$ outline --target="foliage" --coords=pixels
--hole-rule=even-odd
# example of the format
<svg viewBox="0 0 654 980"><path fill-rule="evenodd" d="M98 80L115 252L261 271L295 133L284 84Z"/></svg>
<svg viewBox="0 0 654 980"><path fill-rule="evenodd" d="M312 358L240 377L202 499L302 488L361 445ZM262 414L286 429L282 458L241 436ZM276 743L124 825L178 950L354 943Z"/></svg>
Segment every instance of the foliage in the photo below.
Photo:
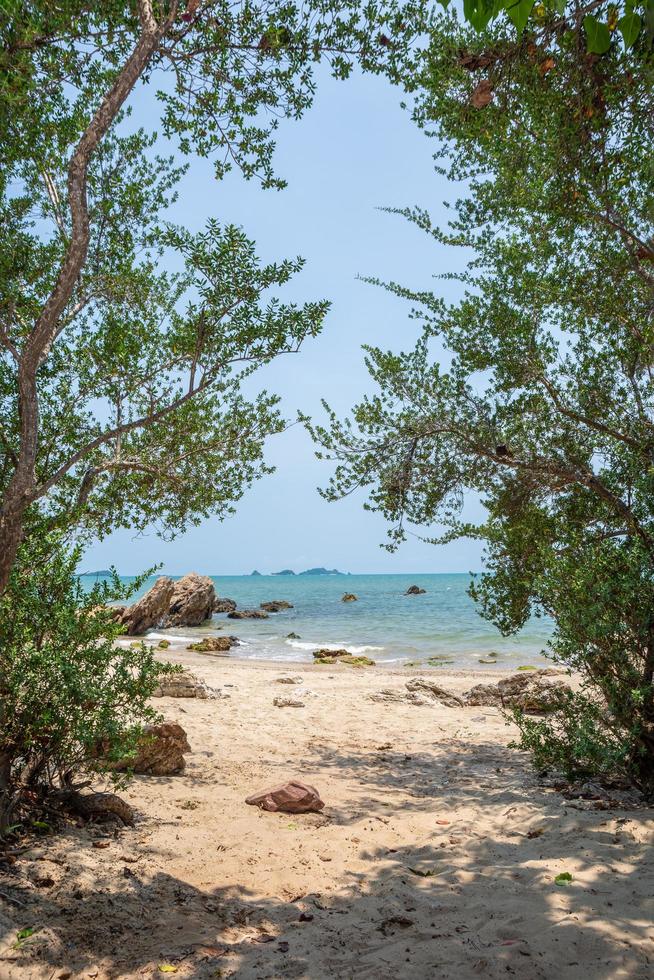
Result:
<svg viewBox="0 0 654 980"><path fill-rule="evenodd" d="M145 644L118 648L113 643L123 630L112 619L105 603L128 595L118 581L100 584L85 593L75 572L79 551L65 551L58 541L45 538L22 546L0 605L0 831L42 802L53 790L70 789L94 773L104 773L108 762L131 755L144 725L157 717L148 703L158 675L174 669L155 660L151 648ZM102 759L96 758L98 744L103 746Z"/></svg>
<svg viewBox="0 0 654 980"><path fill-rule="evenodd" d="M391 521L390 548L404 540L406 523L445 525L441 542L468 535L487 541L487 572L471 589L484 614L506 634L518 631L530 615L549 614L556 622L550 654L581 673L583 693L554 723L524 723L525 745L569 771L623 770L650 793L654 790L654 380L652 369L654 289L654 186L651 97L654 74L651 53L614 47L602 58L587 54L581 24L555 40L528 29L520 40L501 27L477 38L451 18L434 31L430 53L415 81L417 121L442 140L443 173L466 182L467 196L455 203L448 226L439 230L419 208L404 212L440 245L464 247L473 259L460 277L462 300L449 304L432 292L417 292L393 283L386 288L411 300L425 330L415 350L399 354L368 347L366 361L379 392L355 407L352 419L309 428L338 466L327 497L338 497L365 486L369 506ZM481 527L465 521L461 513L467 492L480 493L489 513ZM474 100L483 81L488 98Z"/></svg>
<svg viewBox="0 0 654 980"><path fill-rule="evenodd" d="M70 0L55 4L38 0L0 13L0 445L0 592L4 586L29 513L37 506L52 528L72 528L100 537L117 527L142 528L153 523L168 536L210 514L229 514L246 488L267 471L263 456L265 438L283 428L276 397L264 391L248 400L242 382L277 355L295 352L321 329L328 303L283 304L273 294L303 267L300 258L262 266L243 230L210 220L197 234L165 220L186 170L183 156L210 157L220 178L232 167L272 188L284 186L273 170L274 133L281 117L298 118L313 101L316 65L325 61L335 76L346 79L354 65L397 78L426 22L422 0L390 0L378 6L358 2L258 3L209 0L82 3ZM162 140L154 127L138 128L131 123L129 98L142 84L177 160L162 153Z"/></svg>

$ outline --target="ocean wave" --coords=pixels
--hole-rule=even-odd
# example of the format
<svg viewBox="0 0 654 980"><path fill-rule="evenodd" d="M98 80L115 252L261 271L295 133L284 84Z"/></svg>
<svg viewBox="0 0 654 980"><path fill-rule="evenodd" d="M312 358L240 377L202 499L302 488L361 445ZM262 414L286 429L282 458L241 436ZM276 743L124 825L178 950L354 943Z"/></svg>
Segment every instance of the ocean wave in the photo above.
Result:
<svg viewBox="0 0 654 980"><path fill-rule="evenodd" d="M379 652L385 650L384 646L364 645L356 645L344 643L304 642L291 639L287 639L285 644L295 649L300 650L313 651L318 649L339 650L345 649L349 653L354 655L369 652Z"/></svg>

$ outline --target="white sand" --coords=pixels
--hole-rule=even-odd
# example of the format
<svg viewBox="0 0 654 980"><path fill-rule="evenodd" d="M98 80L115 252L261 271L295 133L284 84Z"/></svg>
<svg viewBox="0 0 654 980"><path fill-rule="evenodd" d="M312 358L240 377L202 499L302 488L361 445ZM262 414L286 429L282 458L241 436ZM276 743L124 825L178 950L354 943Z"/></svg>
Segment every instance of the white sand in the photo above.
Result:
<svg viewBox="0 0 654 980"><path fill-rule="evenodd" d="M1 978L157 977L162 966L174 966L178 977L291 978L503 978L510 974L528 980L651 978L654 974L654 875L652 810L587 810L538 785L523 754L505 748L515 733L493 709L373 703L366 695L381 688L398 687L419 671L253 663L188 654L183 657L196 673L231 697L213 701L163 699L157 702L166 718L183 724L193 750L183 775L167 778L137 777L124 795L138 809L137 827L106 836L106 829L72 827L60 838L46 838L9 868L0 889L25 905L0 901L5 932L0 961ZM246 795L292 776L315 785L327 804L323 813L294 816L264 813L243 803ZM480 680L499 679L497 672L428 672L458 693ZM273 697L300 694L306 708L275 708ZM36 926L35 936L17 950L10 948L19 927ZM281 686L274 678L289 673L303 676L302 686ZM574 876L569 887L557 887L554 877L565 870ZM109 847L93 848L97 839L109 840Z"/></svg>

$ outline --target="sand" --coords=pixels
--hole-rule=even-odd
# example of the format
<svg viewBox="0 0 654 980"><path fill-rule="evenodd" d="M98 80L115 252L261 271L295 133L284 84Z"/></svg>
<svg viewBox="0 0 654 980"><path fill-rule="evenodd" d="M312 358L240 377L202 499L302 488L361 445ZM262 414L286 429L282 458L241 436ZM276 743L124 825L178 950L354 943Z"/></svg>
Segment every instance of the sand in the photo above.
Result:
<svg viewBox="0 0 654 980"><path fill-rule="evenodd" d="M5 869L0 886L0 977L4 978L155 977L312 978L526 978L645 978L654 976L654 812L643 808L599 810L538 784L523 754L506 747L516 733L494 709L374 703L369 693L397 686L420 671L266 664L187 654L183 658L197 674L230 698L156 701L165 717L183 724L193 750L183 774L167 778L137 777L124 794L138 812L134 829L69 826L61 835L45 837ZM326 803L323 813L294 816L262 812L243 803L246 795L293 776L316 786ZM499 679L495 670L468 675L432 670L450 690L461 692L479 680ZM305 708L273 708L277 696L301 697ZM275 678L290 673L302 677L301 686L281 685ZM16 930L33 926L35 933L15 949ZM573 875L569 886L554 883L561 871Z"/></svg>

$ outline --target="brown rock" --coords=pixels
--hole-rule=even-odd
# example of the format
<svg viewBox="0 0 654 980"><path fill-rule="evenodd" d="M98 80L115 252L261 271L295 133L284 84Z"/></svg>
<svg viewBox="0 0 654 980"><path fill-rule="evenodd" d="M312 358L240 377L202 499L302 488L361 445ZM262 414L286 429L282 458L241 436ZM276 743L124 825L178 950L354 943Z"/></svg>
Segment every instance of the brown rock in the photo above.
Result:
<svg viewBox="0 0 654 980"><path fill-rule="evenodd" d="M168 627L187 626L197 626L211 618L213 612L216 599L214 584L208 576L202 576L192 572L175 582L168 609L168 613L164 625Z"/></svg>
<svg viewBox="0 0 654 980"><path fill-rule="evenodd" d="M325 805L315 788L296 780L287 782L255 794L248 797L245 802L249 805L256 806L266 811L275 812L279 811L289 813L319 812Z"/></svg>
<svg viewBox="0 0 654 980"><path fill-rule="evenodd" d="M228 618L237 619L244 619L248 618L257 619L263 619L268 618L268 613L261 609L255 609L251 610L233 610L228 613Z"/></svg>
<svg viewBox="0 0 654 980"><path fill-rule="evenodd" d="M290 602L283 600L273 600L271 601L260 603L260 608L265 611L274 613L279 612L285 609L293 608L293 606Z"/></svg>
<svg viewBox="0 0 654 980"><path fill-rule="evenodd" d="M463 699L442 688L432 680L427 678L414 678L406 682L405 686L410 695L415 695L427 701L436 701L448 707L462 707L465 703Z"/></svg>
<svg viewBox="0 0 654 980"><path fill-rule="evenodd" d="M313 652L314 662L317 664L332 664L341 663L356 667L371 666L375 665L376 662L367 657L359 655L352 655L345 649L334 650L328 649L320 649Z"/></svg>
<svg viewBox="0 0 654 980"><path fill-rule="evenodd" d="M492 706L502 708L517 708L529 714L545 714L556 710L560 703L562 696L570 689L564 682L548 680L549 670L536 670L514 675L501 681L497 684L475 686L467 694L466 703L471 706Z"/></svg>
<svg viewBox="0 0 654 980"><path fill-rule="evenodd" d="M161 675L158 679L156 688L153 692L153 697L164 697L187 698L210 699L216 696L206 684L189 671L183 671Z"/></svg>
<svg viewBox="0 0 654 980"><path fill-rule="evenodd" d="M135 773L157 776L172 775L182 771L185 765L184 754L191 751L185 731L179 724L172 722L164 722L159 724L147 726L140 741L136 757L123 760L110 766L118 771L132 769Z"/></svg>
<svg viewBox="0 0 654 980"><path fill-rule="evenodd" d="M216 613L228 613L235 610L237 607L237 603L233 600L229 598L225 598L217 597L214 602L213 611Z"/></svg>
<svg viewBox="0 0 654 980"><path fill-rule="evenodd" d="M411 585L407 590L405 594L408 595L416 595L425 594L426 590L416 585Z"/></svg>
<svg viewBox="0 0 654 980"><path fill-rule="evenodd" d="M228 652L232 645L234 645L234 638L227 636L222 636L216 637L212 636L208 636L197 642L188 645L187 649L202 653L211 652Z"/></svg>
<svg viewBox="0 0 654 980"><path fill-rule="evenodd" d="M170 578L162 576L155 583L150 590L135 603L124 610L120 620L125 627L127 635L135 636L142 635L148 630L161 625L166 617L174 588L174 584Z"/></svg>
<svg viewBox="0 0 654 980"><path fill-rule="evenodd" d="M273 700L273 705L277 707L306 707L303 701L289 697L275 697Z"/></svg>
<svg viewBox="0 0 654 980"><path fill-rule="evenodd" d="M358 601L358 597L354 594L351 593L347 593L342 596L342 601L345 602L349 602Z"/></svg>

